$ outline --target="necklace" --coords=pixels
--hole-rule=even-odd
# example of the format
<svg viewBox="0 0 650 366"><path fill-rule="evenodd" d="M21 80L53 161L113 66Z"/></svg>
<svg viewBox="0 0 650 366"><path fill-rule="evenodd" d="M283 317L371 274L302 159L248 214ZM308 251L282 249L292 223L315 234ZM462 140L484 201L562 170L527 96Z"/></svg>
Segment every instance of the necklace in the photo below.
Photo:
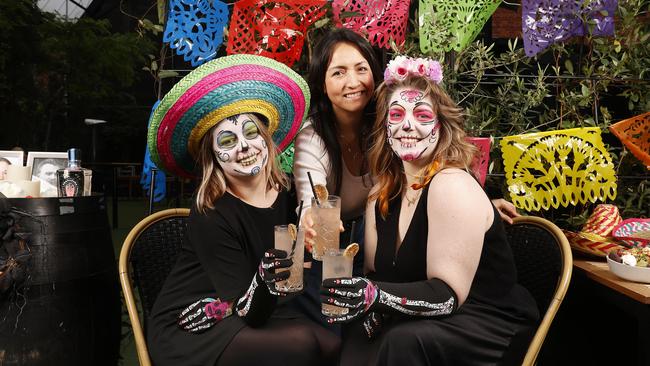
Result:
<svg viewBox="0 0 650 366"><path fill-rule="evenodd" d="M421 188L419 191L418 189L413 197L409 197L408 193L408 189L407 192L405 193L405 197L408 203L408 205L409 207L415 204L418 200L422 192Z"/></svg>
<svg viewBox="0 0 650 366"><path fill-rule="evenodd" d="M342 134L339 135L339 140L349 154L352 154L352 158L353 160L357 158L358 157L360 152L358 151L354 151L353 153L353 146L354 144L350 142L346 142L345 138L346 137Z"/></svg>

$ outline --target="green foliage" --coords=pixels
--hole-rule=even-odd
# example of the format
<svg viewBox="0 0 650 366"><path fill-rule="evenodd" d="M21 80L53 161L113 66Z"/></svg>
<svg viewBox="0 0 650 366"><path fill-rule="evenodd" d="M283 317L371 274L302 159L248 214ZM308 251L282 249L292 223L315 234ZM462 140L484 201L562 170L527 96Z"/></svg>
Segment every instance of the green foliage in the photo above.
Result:
<svg viewBox="0 0 650 366"><path fill-rule="evenodd" d="M496 140L504 136L565 128L597 126L603 131L603 138L618 167L618 195L616 202L625 217L650 217L650 194L646 189L649 180L648 171L641 163L627 152L607 128L612 123L650 110L650 0L620 0L616 16L616 37L594 37L590 35L569 40L565 43L555 44L533 58L526 57L518 39L508 40L507 47L477 41L458 54L450 53L444 55L432 53L426 56L446 60L445 85L452 96L467 112L467 130L473 136L493 136ZM563 226L574 227L582 224L594 205L583 207L572 207L540 213L552 218ZM396 52L414 55L419 53L417 32L411 32L405 45ZM497 140L491 154L491 173L503 174L503 169ZM506 193L502 180L495 183Z"/></svg>
<svg viewBox="0 0 650 366"><path fill-rule="evenodd" d="M138 71L144 62L147 53L153 49L153 43L133 33L114 33L108 22L82 18L75 22L67 22L50 14L41 12L32 1L28 0L0 1L0 110L4 119L9 122L0 139L0 144L7 146L19 145L32 150L63 150L83 137L76 132L83 127L83 118L96 116L98 105L134 104L133 96L125 92L142 75Z"/></svg>

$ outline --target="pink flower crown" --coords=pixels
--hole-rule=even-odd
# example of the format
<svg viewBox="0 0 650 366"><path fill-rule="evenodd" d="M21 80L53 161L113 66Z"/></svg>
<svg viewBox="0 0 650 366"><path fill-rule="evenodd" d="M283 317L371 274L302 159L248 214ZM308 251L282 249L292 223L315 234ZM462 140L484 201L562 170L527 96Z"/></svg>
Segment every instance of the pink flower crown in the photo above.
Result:
<svg viewBox="0 0 650 366"><path fill-rule="evenodd" d="M429 79L437 84L441 83L443 79L442 68L439 62L426 58L413 58L405 56L398 56L389 62L384 73L384 80L387 85L390 85L396 82L405 80L410 75L416 77L424 77Z"/></svg>

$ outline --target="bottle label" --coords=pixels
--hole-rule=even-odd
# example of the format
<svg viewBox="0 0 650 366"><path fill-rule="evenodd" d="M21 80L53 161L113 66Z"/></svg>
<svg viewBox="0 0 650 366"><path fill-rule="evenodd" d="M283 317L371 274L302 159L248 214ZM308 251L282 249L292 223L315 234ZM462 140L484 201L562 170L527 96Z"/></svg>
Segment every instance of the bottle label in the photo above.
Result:
<svg viewBox="0 0 650 366"><path fill-rule="evenodd" d="M57 172L59 176L58 177L58 197L68 197L81 196L83 195L84 181L84 175L83 171L72 171L66 169L64 172L62 171Z"/></svg>

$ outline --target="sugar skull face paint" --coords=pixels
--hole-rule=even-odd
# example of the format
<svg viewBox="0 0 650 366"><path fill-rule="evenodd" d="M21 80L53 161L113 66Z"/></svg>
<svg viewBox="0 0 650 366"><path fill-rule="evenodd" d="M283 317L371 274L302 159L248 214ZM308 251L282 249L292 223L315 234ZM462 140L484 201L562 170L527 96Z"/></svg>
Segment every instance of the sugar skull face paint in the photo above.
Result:
<svg viewBox="0 0 650 366"><path fill-rule="evenodd" d="M242 114L227 118L218 123L213 133L214 141L213 148L223 170L226 175L241 176L253 176L259 174L266 165L268 158L268 149L265 141L261 134L257 121L248 114Z"/></svg>
<svg viewBox="0 0 650 366"><path fill-rule="evenodd" d="M425 97L423 91L412 87L400 87L393 92L390 98L387 122L387 132L388 142L395 153L404 161L413 161L431 158L437 145L439 134L439 123L433 109L433 103L430 96Z"/></svg>

